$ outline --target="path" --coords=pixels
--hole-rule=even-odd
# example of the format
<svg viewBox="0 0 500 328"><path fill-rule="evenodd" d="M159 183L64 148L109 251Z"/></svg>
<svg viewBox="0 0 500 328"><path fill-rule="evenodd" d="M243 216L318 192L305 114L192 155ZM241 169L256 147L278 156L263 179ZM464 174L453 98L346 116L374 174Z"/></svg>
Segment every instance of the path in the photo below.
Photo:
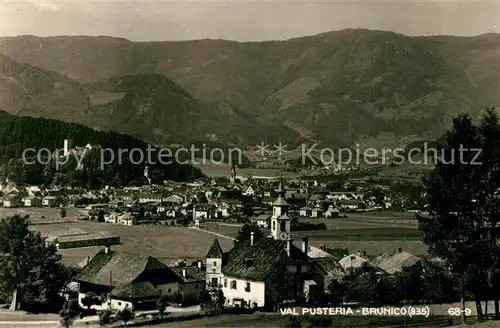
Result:
<svg viewBox="0 0 500 328"><path fill-rule="evenodd" d="M191 229L204 232L207 233L224 238L230 239L234 241L236 241L236 239L232 237L231 237L218 233L203 229L194 227L189 227L189 229Z"/></svg>

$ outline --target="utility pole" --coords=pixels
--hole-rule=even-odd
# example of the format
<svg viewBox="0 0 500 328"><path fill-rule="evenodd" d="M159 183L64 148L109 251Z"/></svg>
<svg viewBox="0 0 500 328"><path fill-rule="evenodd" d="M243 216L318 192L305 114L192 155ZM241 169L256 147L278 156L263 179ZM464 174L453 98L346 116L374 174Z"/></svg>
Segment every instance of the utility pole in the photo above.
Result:
<svg viewBox="0 0 500 328"><path fill-rule="evenodd" d="M109 293L108 304L108 309L111 310L111 289L110 289ZM112 272L110 269L110 275L109 282L110 288L112 288Z"/></svg>

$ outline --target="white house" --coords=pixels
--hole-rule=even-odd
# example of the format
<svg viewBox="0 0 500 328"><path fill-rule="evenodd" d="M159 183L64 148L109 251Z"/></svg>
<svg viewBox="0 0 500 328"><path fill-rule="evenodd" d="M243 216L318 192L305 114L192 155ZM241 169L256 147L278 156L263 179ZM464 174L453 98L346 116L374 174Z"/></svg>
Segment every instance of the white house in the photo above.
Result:
<svg viewBox="0 0 500 328"><path fill-rule="evenodd" d="M253 188L251 187L253 186L248 186L247 188L242 191L242 195L245 196L254 196L255 194L255 192Z"/></svg>
<svg viewBox="0 0 500 328"><path fill-rule="evenodd" d="M23 199L24 206L27 207L40 207L42 206L42 202L41 198L34 196L28 196Z"/></svg>
<svg viewBox="0 0 500 328"><path fill-rule="evenodd" d="M115 212L114 212L104 215L104 219L106 223L110 223L115 224L119 223L119 218L120 214Z"/></svg>
<svg viewBox="0 0 500 328"><path fill-rule="evenodd" d="M18 207L22 206L23 202L22 204L21 198L18 195L14 194L13 194L6 197L3 200L3 207L7 208Z"/></svg>
<svg viewBox="0 0 500 328"><path fill-rule="evenodd" d="M55 206L56 204L56 197L52 196L47 196L42 198L42 205L45 206Z"/></svg>
<svg viewBox="0 0 500 328"><path fill-rule="evenodd" d="M135 224L136 220L134 216L131 214L127 212L120 215L119 215L117 219L119 224L126 225L130 226Z"/></svg>

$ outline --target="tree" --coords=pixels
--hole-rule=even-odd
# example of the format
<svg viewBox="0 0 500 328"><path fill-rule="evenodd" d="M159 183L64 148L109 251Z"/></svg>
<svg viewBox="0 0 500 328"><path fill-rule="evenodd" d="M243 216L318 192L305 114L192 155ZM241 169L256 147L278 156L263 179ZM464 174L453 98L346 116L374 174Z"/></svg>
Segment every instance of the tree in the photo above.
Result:
<svg viewBox="0 0 500 328"><path fill-rule="evenodd" d="M225 300L225 296L221 288L218 288L218 289L215 296L215 309L218 314L222 314L224 310Z"/></svg>
<svg viewBox="0 0 500 328"><path fill-rule="evenodd" d="M60 214L61 218L65 218L67 214L66 208L61 208L60 210Z"/></svg>
<svg viewBox="0 0 500 328"><path fill-rule="evenodd" d="M124 323L125 327L129 321L130 322L134 317L134 314L131 308L127 306L122 310L119 312L119 316L122 321Z"/></svg>
<svg viewBox="0 0 500 328"><path fill-rule="evenodd" d="M167 304L166 299L164 296L160 296L157 300L156 305L160 318L160 319L164 319L163 318L166 313L165 311L166 311Z"/></svg>
<svg viewBox="0 0 500 328"><path fill-rule="evenodd" d="M253 223L251 224L246 224L241 227L236 238L237 242L250 242L251 234L253 231L254 235L254 241L255 243L259 241L260 239L264 237L264 233L262 232L257 224Z"/></svg>
<svg viewBox="0 0 500 328"><path fill-rule="evenodd" d="M493 296L495 305L495 317L500 320L500 301L498 279L497 277L500 267L499 251L498 247L499 235L495 228L500 221L500 200L496 197L496 193L500 186L500 125L498 116L494 109L487 109L483 115L479 129L481 137L482 149L481 159L482 163L481 167L482 171L482 186L483 193L479 200L479 204L482 208L484 217L486 222L489 227L487 237L492 256L490 265L486 273L489 286L490 295ZM487 297L486 304L490 298L491 297Z"/></svg>
<svg viewBox="0 0 500 328"><path fill-rule="evenodd" d="M476 202L481 196L480 180L482 182L480 166L471 164L476 160L474 150L482 148L477 128L473 126L471 119L466 115L461 115L453 120L453 128L446 134L446 144L436 165L429 178L424 181L430 212L429 217L419 216L419 227L423 235L423 241L428 247L431 254L444 259L458 278L457 286L461 297L463 310L465 307L465 300L467 289L476 278L475 273L486 265L484 254L489 250L489 242L484 240L484 223L481 219ZM481 318L481 310L479 306L478 314ZM465 316L461 316L464 323L465 323Z"/></svg>
<svg viewBox="0 0 500 328"><path fill-rule="evenodd" d="M68 269L60 263L61 256L57 252L56 246L51 243L46 243L39 233L29 231L27 218L17 215L0 220L0 251L5 255L0 258L0 276L3 292L10 293L16 292L20 307L28 311L46 311L59 310L62 303L60 292L64 290L69 282L70 276Z"/></svg>
<svg viewBox="0 0 500 328"><path fill-rule="evenodd" d="M63 308L60 312L59 314L61 318L60 322L63 327L68 328L73 324L74 320L78 315L78 303L76 299L69 299L71 300L67 300Z"/></svg>
<svg viewBox="0 0 500 328"><path fill-rule="evenodd" d="M94 294L95 293L89 292L81 300L82 305L88 308L86 309L90 311L90 310L93 305L99 305L101 299Z"/></svg>
<svg viewBox="0 0 500 328"><path fill-rule="evenodd" d="M107 327L111 322L112 313L110 310L106 310L102 312L101 312L99 316L99 325L102 326Z"/></svg>

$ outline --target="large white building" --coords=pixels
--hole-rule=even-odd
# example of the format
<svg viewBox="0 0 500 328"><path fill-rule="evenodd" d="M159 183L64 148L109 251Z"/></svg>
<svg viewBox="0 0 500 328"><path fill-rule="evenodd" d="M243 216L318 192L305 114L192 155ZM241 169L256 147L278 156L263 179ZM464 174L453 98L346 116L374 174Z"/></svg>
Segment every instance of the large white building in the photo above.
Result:
<svg viewBox="0 0 500 328"><path fill-rule="evenodd" d="M258 240L254 240L253 233L250 241L237 243L234 248L224 253L216 238L208 253L206 259L206 272L207 286L213 288L221 288L226 299L226 306L238 306L262 308L270 308L276 304L276 292L285 285L288 290L299 291L310 301L324 293L325 270L307 255L308 246L307 238L303 238L302 250L293 245L290 235L290 226L291 220L288 214L289 205L284 198L283 184L280 182L278 190L279 195L273 205L273 215L271 219L271 236ZM288 275L293 275L294 279L283 279Z"/></svg>

